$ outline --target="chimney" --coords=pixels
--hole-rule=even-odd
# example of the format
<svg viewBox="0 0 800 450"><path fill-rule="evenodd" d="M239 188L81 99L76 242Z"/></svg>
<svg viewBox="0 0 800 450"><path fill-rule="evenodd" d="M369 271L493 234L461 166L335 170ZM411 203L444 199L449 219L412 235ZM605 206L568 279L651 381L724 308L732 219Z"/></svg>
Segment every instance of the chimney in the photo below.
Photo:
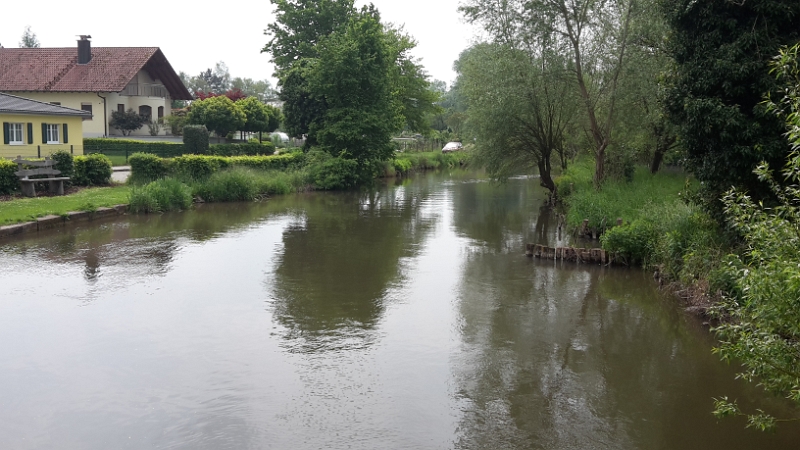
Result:
<svg viewBox="0 0 800 450"><path fill-rule="evenodd" d="M90 39L92 37L89 35L80 35L78 41L78 64L84 65L89 63L92 59Z"/></svg>

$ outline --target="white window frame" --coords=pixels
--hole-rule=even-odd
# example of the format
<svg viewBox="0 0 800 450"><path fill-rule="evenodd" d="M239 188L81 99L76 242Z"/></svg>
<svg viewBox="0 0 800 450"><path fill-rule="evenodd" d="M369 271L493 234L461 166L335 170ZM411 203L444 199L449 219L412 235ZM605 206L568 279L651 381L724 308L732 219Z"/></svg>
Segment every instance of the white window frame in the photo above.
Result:
<svg viewBox="0 0 800 450"><path fill-rule="evenodd" d="M24 123L9 123L9 145L24 145Z"/></svg>
<svg viewBox="0 0 800 450"><path fill-rule="evenodd" d="M47 130L47 144L61 144L60 139L59 124L46 124Z"/></svg>

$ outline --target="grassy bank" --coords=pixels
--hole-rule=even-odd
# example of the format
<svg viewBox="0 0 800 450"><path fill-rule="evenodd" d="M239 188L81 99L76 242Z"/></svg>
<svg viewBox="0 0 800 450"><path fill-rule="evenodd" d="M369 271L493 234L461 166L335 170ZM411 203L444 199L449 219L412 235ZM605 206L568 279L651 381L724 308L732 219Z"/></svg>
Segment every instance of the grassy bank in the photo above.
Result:
<svg viewBox="0 0 800 450"><path fill-rule="evenodd" d="M90 188L67 196L9 200L0 203L0 226L27 221L51 214L62 215L72 211L87 211L119 204L130 204L130 212L147 213L189 209L195 201L209 202L249 201L311 189L325 190L350 188L357 185L357 179L347 171L352 169L345 161L325 155L310 155L296 154L261 157L214 157L187 155L172 159L165 159L152 155L131 156L133 172L130 186ZM399 154L397 159L386 162L384 176L399 176L415 171L459 167L467 161L466 153L444 154L437 152Z"/></svg>
<svg viewBox="0 0 800 450"><path fill-rule="evenodd" d="M84 189L74 194L64 196L15 199L0 203L0 225L5 225L28 221L51 214L62 215L72 211L92 211L99 207L107 207L128 203L130 187L124 186L100 187Z"/></svg>
<svg viewBox="0 0 800 450"><path fill-rule="evenodd" d="M689 175L676 171L664 171L652 175L644 166L637 169L631 181L608 179L598 191L592 184L594 165L588 158L574 164L556 180L566 211L567 225L575 229L587 218L590 226L600 236L602 247L613 254L619 263L638 264L648 268L656 268L663 279L680 281L687 285L694 285L701 280L713 282L719 262L726 253L726 244L718 227L701 208L686 199L697 184ZM617 226L617 218L623 219L623 226Z"/></svg>

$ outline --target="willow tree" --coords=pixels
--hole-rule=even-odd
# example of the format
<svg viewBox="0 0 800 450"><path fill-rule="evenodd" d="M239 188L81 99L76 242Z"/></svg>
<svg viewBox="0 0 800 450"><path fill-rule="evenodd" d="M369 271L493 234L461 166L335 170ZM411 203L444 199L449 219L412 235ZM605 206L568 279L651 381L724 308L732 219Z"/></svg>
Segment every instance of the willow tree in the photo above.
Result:
<svg viewBox="0 0 800 450"><path fill-rule="evenodd" d="M470 129L476 136L476 154L493 178L502 180L521 170L537 168L540 176L540 184L553 192L557 190L551 175L551 156L555 153L563 154L566 134L574 118L575 102L570 99L571 83L562 60L543 51L534 59L525 52L506 45L486 43L474 46L463 54L457 64L463 91L468 103L467 115Z"/></svg>
<svg viewBox="0 0 800 450"><path fill-rule="evenodd" d="M592 142L596 158L595 183L598 187L605 176L605 165L606 150L611 143L615 119L618 82L626 57L631 19L636 9L636 0L505 0L501 2L494 0L468 0L460 8L468 21L482 25L494 42L535 54L535 49L543 39L553 41L553 46L569 63L573 88L580 98L586 117L586 130Z"/></svg>

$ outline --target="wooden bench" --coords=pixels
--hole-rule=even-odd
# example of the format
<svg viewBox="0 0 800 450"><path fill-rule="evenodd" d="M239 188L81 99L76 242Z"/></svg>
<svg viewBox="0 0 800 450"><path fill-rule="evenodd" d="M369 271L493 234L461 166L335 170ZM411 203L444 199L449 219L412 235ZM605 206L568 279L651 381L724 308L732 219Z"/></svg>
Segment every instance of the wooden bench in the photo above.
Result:
<svg viewBox="0 0 800 450"><path fill-rule="evenodd" d="M15 173L20 179L22 194L28 197L36 197L35 184L41 182L49 182L49 192L59 195L64 195L63 181L69 180L69 177L56 177L62 173L53 168L56 162L48 157L43 161L33 161L25 160L20 155L14 161L18 166L19 170ZM34 168L24 168L25 166Z"/></svg>

